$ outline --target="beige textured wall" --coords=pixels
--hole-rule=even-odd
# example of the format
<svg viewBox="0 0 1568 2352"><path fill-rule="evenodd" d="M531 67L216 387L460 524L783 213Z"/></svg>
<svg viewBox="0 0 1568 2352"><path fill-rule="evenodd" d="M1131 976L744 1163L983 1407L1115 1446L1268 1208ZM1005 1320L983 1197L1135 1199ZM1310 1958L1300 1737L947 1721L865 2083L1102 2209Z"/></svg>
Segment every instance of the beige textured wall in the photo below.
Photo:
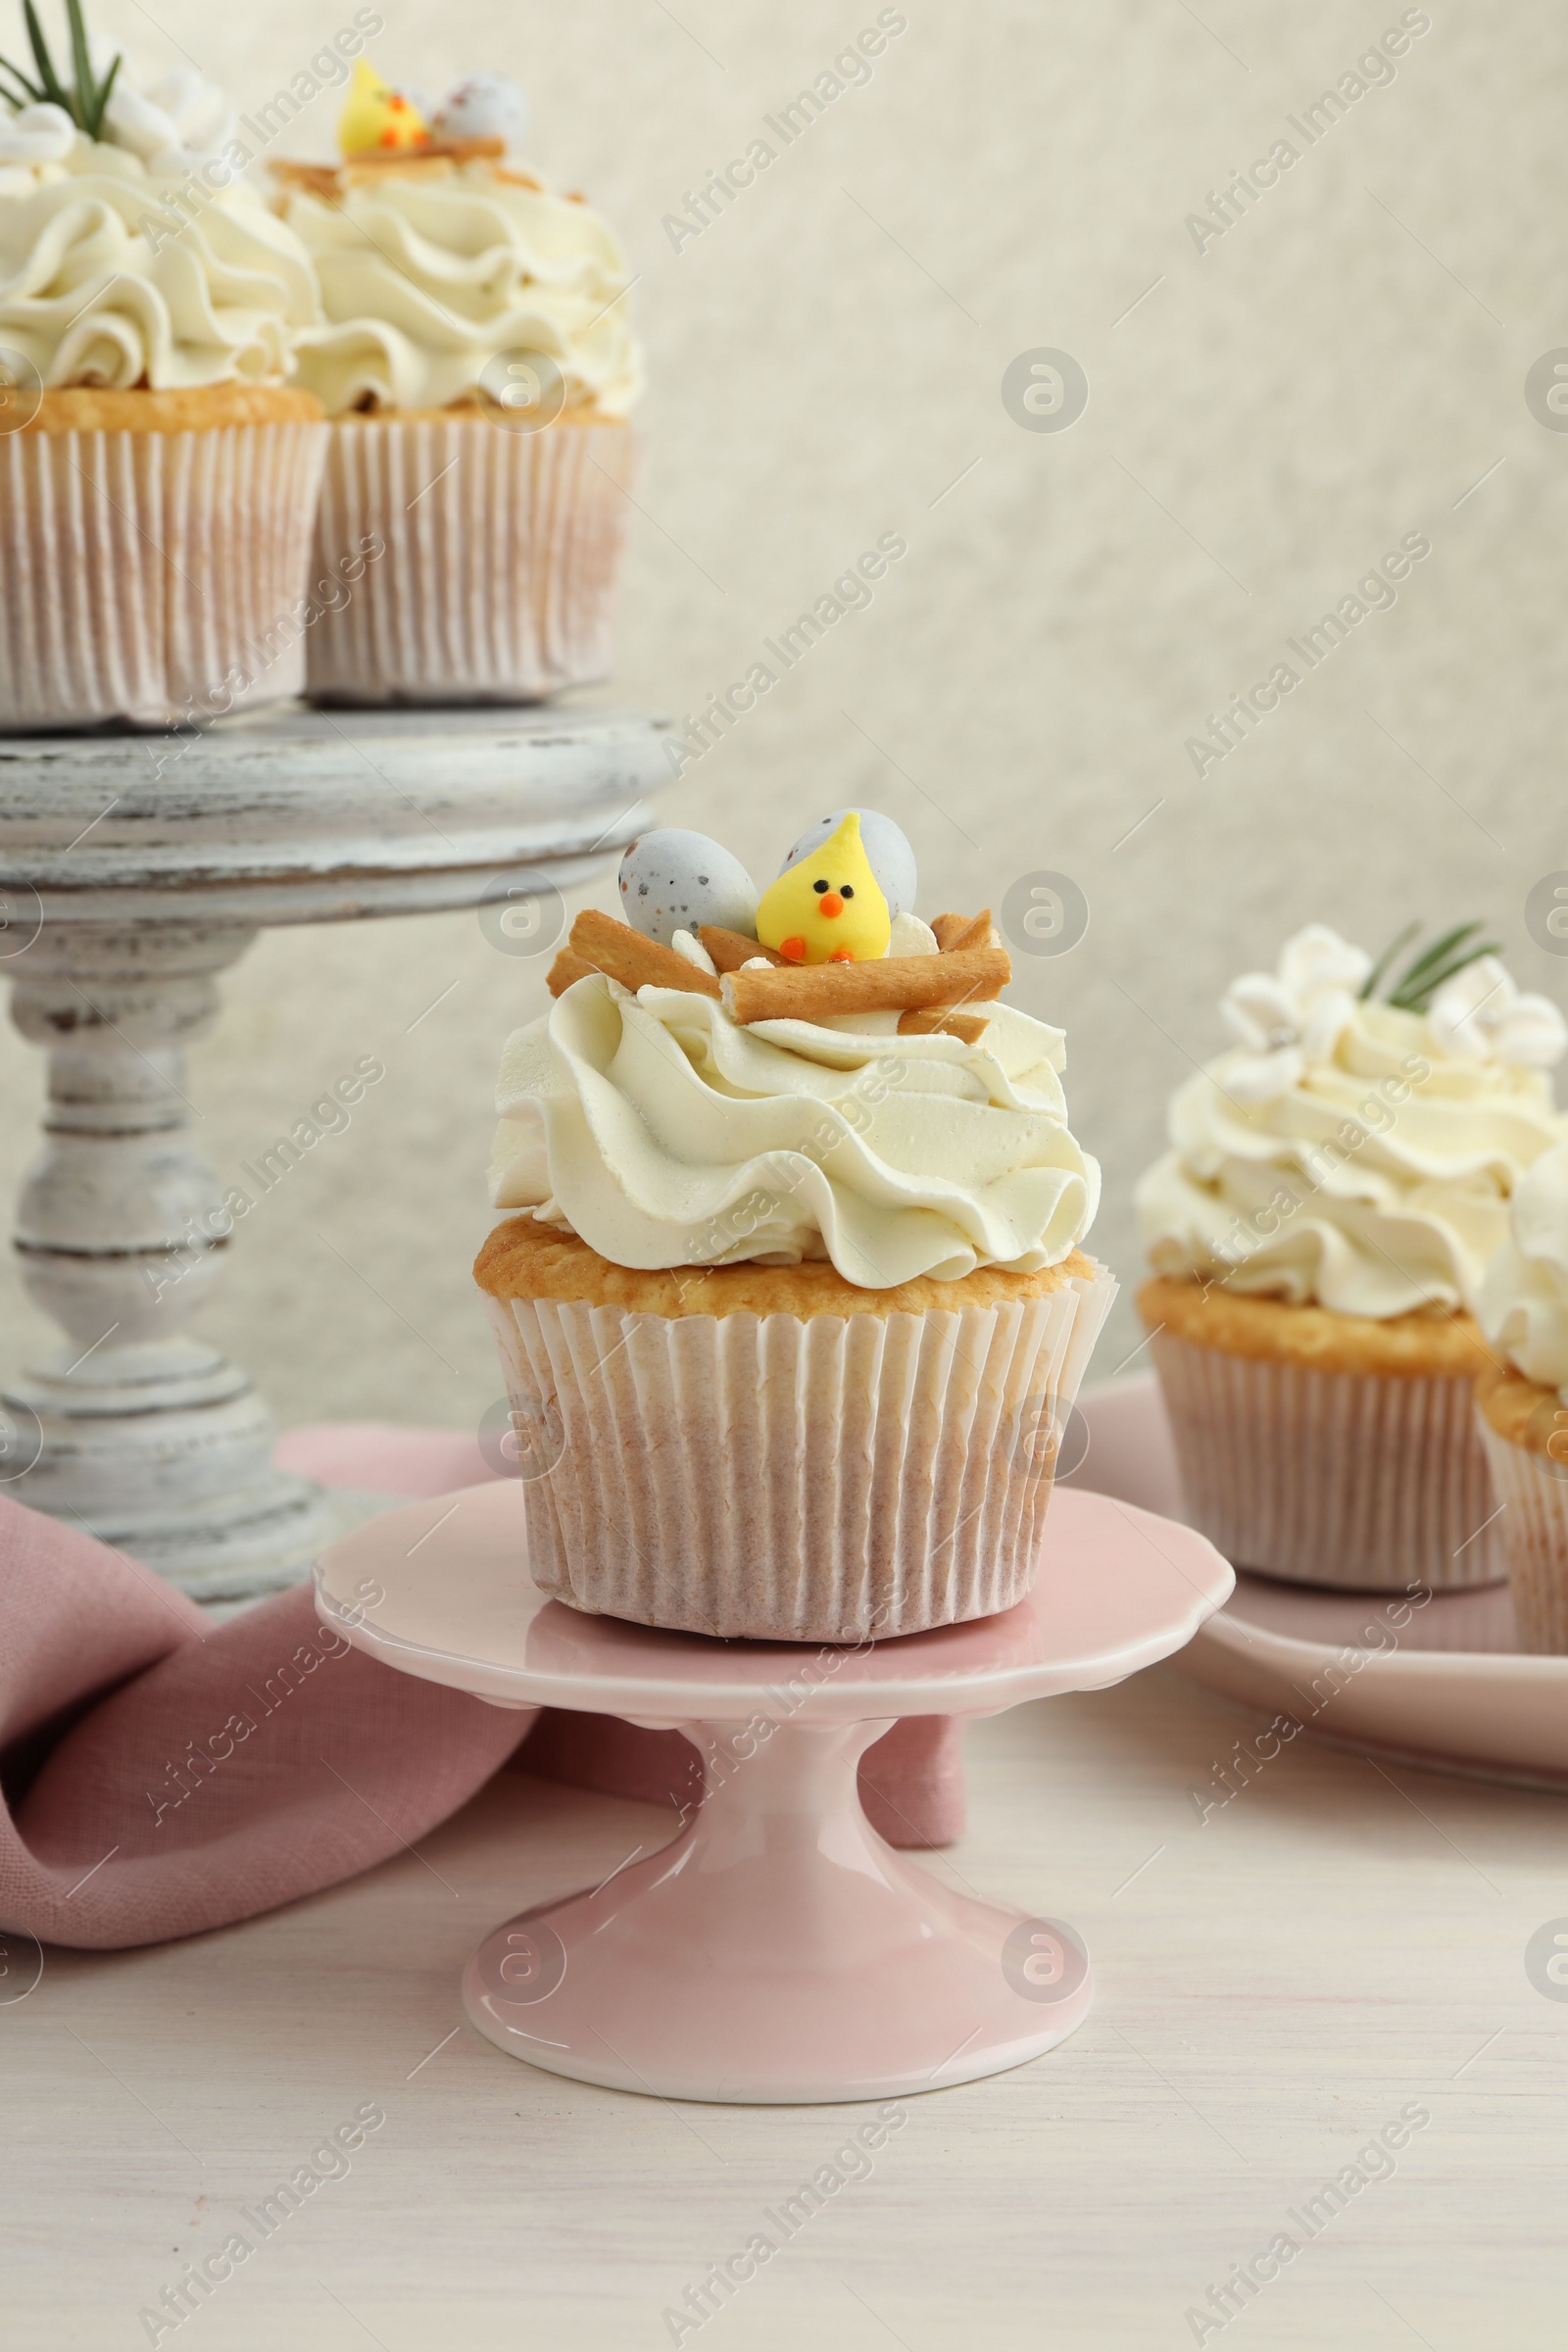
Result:
<svg viewBox="0 0 1568 2352"><path fill-rule="evenodd" d="M1089 897L1089 935L1059 960L1019 958L1019 1000L1068 1030L1072 1121L1106 1172L1099 1248L1131 1279L1130 1185L1158 1145L1170 1087L1218 1042L1214 1002L1226 979L1313 916L1377 946L1408 916L1492 919L1523 982L1564 996L1568 970L1527 939L1523 902L1537 877L1568 861L1561 777L1568 440L1534 421L1522 394L1530 363L1567 339L1563 11L1546 5L1331 0L1291 11L1250 0L905 6L908 28L719 221L673 252L661 218L879 15L877 6L735 0L383 3L382 69L427 89L486 63L514 71L531 92L542 167L592 193L620 228L643 275L635 297L650 352L649 461L633 530L618 696L687 711L890 527L909 542L869 610L851 615L665 798L666 817L719 834L763 874L806 819L850 799L886 808L913 837L928 908L997 903L1019 874L1063 869ZM543 1005L543 971L492 952L469 916L270 935L228 982L221 1024L194 1058L204 1145L220 1171L253 1153L363 1052L385 1058L387 1080L246 1225L212 1329L262 1375L282 1419L368 1414L470 1422L500 1392L466 1265L480 1230L492 1073L504 1033ZM1185 741L1410 532L1432 543L1397 594L1200 781ZM1405 13L1431 18L1396 68L1200 256L1185 217L1287 126ZM251 105L294 72L339 16L288 0L252 12L159 0L167 34ZM1088 412L1066 432L1021 430L1000 397L1007 363L1041 345L1074 354L1092 385ZM28 1050L0 1041L0 1191L9 1194L29 1152L39 1074ZM150 60L160 39L142 9L104 3L102 17ZM1137 1338L1124 1307L1098 1367L1109 1371ZM7 1351L30 1330L7 1273Z"/></svg>

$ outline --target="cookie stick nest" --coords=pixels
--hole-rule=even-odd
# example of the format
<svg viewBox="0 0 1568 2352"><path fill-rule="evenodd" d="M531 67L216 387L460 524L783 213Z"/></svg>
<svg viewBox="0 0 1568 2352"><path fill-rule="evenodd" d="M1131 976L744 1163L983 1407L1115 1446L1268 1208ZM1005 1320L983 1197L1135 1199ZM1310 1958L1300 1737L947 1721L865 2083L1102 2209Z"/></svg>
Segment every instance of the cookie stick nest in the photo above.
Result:
<svg viewBox="0 0 1568 2352"><path fill-rule="evenodd" d="M964 1013L955 1007L945 1005L936 1007L905 1009L900 1015L897 1032L901 1036L931 1035L936 1034L951 1035L967 1044L978 1044L985 1033L988 1016Z"/></svg>
<svg viewBox="0 0 1568 2352"><path fill-rule="evenodd" d="M720 975L739 970L749 962L761 961L774 968L789 969L784 956L741 933L716 926L701 925L698 936ZM966 1014L955 1008L943 1006L903 1011L898 1028L901 1035L951 1034L969 1044L977 1043L985 1031L986 1017ZM956 919L967 928L967 917Z"/></svg>
<svg viewBox="0 0 1568 2352"><path fill-rule="evenodd" d="M719 980L700 969L675 951L648 938L623 922L594 909L585 909L576 916L567 946L558 954L546 983L556 998L590 971L598 970L635 992L646 984L717 998L720 992Z"/></svg>
<svg viewBox="0 0 1568 2352"><path fill-rule="evenodd" d="M956 1002L973 1003L996 999L1011 977L1010 961L1004 950L981 948L930 956L889 957L781 969L734 971L723 976L720 986L724 1008L743 1025L766 1019L815 1020L874 1010L950 1010Z"/></svg>
<svg viewBox="0 0 1568 2352"><path fill-rule="evenodd" d="M756 941L715 926L702 926L699 937L724 979L704 973L675 951L662 946L616 919L590 908L577 915L568 943L557 955L546 984L554 998L596 970L634 990L650 984L721 998L734 1017L743 1022L765 1018L813 1019L870 1009L898 1009L902 1035L951 1034L971 1045L983 1036L987 1016L962 1012L961 1004L994 1000L1012 975L1006 954L991 948L959 949L957 938L989 939L992 935L989 915L938 917L954 942L940 956L891 957L853 963L794 967ZM783 993L764 997L755 1010L754 982ZM760 962L772 968L745 971L742 966ZM732 1001L736 981L741 983L739 999Z"/></svg>
<svg viewBox="0 0 1568 2352"><path fill-rule="evenodd" d="M740 969L745 963L760 958L775 968L785 968L785 958L775 951L761 946L760 942L741 933L714 925L701 925L697 935L720 974Z"/></svg>
<svg viewBox="0 0 1568 2352"><path fill-rule="evenodd" d="M951 912L936 915L931 926L940 950L946 954L976 948L1001 946L1000 939L993 924L991 910L988 906L973 918Z"/></svg>
<svg viewBox="0 0 1568 2352"><path fill-rule="evenodd" d="M499 137L474 137L448 141L429 140L424 146L387 151L366 150L335 163L314 163L275 158L267 167L280 186L304 190L327 203L339 199L352 186L411 174L411 167L435 167L434 172L420 172L418 176L443 176L469 161L489 160L500 176L538 191L543 184L530 174L504 168L507 142Z"/></svg>
<svg viewBox="0 0 1568 2352"><path fill-rule="evenodd" d="M552 996L558 998L578 980L598 970L599 966L577 954L568 946L564 946L557 954L547 978L547 986Z"/></svg>
<svg viewBox="0 0 1568 2352"><path fill-rule="evenodd" d="M1002 946L1000 936L993 924L991 911L988 907L972 918L953 911L937 915L931 927L944 956L972 948ZM955 1035L967 1044L977 1044L984 1034L988 1016L965 1014L956 1005L944 1009L907 1010L901 1015L898 1032L902 1035L941 1033Z"/></svg>

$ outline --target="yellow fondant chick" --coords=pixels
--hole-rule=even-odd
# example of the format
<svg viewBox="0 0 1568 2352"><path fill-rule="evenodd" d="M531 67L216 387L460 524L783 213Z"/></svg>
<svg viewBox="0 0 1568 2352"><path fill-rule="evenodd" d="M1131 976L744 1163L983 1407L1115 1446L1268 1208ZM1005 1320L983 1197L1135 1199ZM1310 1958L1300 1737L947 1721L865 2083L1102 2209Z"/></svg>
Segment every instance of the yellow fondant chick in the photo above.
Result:
<svg viewBox="0 0 1568 2352"><path fill-rule="evenodd" d="M416 106L389 87L363 55L356 63L354 75L338 125L339 144L344 157L423 147L429 143L429 132Z"/></svg>
<svg viewBox="0 0 1568 2352"><path fill-rule="evenodd" d="M760 901L756 917L758 940L793 964L877 959L888 955L891 933L890 911L862 846L858 815L852 810L829 838L774 881Z"/></svg>

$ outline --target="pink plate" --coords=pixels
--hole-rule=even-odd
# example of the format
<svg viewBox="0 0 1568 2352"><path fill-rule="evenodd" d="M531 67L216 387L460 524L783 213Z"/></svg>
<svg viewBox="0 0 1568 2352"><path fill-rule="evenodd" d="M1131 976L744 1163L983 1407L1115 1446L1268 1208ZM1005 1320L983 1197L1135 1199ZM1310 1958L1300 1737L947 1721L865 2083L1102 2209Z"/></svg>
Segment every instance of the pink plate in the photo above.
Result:
<svg viewBox="0 0 1568 2352"><path fill-rule="evenodd" d="M1231 1591L1231 1570L1201 1537L1120 1502L1066 1491L1054 1498L1036 1590L1012 1610L988 1620L853 1648L707 1640L582 1614L541 1593L528 1578L522 1489L504 1481L400 1508L353 1532L325 1552L317 1571L321 1610L360 1647L397 1668L512 1708L550 1703L685 1731L708 1760L704 1804L670 1844L590 1891L527 1910L494 1933L469 1961L464 1992L470 2019L497 2045L560 2075L660 2095L730 2101L832 2101L906 2094L999 2072L1055 2045L1083 2020L1093 1995L1088 1956L1069 1927L954 1892L870 1831L855 1788L858 1756L893 1719L913 1713L985 1714L1063 1690L1105 1687L1181 1647Z"/></svg>
<svg viewBox="0 0 1568 2352"><path fill-rule="evenodd" d="M1238 1572L1233 1598L1206 1622L1181 1659L1184 1674L1249 1708L1284 1715L1330 1741L1431 1767L1559 1790L1568 1789L1568 1659L1518 1652L1510 1596L1506 1585L1437 1594L1413 1609L1396 1593L1303 1588ZM1091 1442L1078 1475L1085 1485L1177 1518L1183 1509L1175 1453L1156 1379L1151 1375L1107 1386L1080 1399Z"/></svg>

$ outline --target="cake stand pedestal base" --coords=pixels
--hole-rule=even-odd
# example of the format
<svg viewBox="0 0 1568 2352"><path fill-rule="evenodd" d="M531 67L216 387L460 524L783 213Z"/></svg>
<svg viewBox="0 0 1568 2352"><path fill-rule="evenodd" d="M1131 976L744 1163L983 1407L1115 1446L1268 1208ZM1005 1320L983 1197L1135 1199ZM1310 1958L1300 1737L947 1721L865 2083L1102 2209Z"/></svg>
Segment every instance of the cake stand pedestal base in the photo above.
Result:
<svg viewBox="0 0 1568 2352"><path fill-rule="evenodd" d="M329 1546L316 1572L321 1618L385 1664L511 1708L549 1704L686 1733L705 1757L705 1799L673 1842L645 1861L635 1854L592 1890L532 1904L486 1938L468 1964L463 1986L469 2019L498 2047L558 2075L667 2098L761 2103L853 2101L935 2089L1015 2066L1062 2041L1087 2015L1093 1992L1087 1953L1069 1927L955 1890L870 1829L857 1796L859 1755L892 1722L910 1715L984 1715L1065 1690L1103 1688L1180 1648L1232 1591L1231 1569L1197 1532L1089 1494L1059 1493L1053 1500L1037 1583L1027 1598L996 1617L853 1647L712 1640L582 1613L547 1596L530 1580L522 1488L500 1482L393 1510Z"/></svg>
<svg viewBox="0 0 1568 2352"><path fill-rule="evenodd" d="M1080 2025L1093 1999L1088 1957L1070 1931L953 1890L870 1830L857 1796L858 1757L890 1724L886 1718L840 1727L680 1725L708 1761L708 1795L676 1842L594 1889L517 1916L487 1938L466 1966L463 1992L469 2019L497 2046L552 2072L624 2090L718 2102L817 2102L867 2099L925 2091L1004 2070L1054 2047Z"/></svg>

